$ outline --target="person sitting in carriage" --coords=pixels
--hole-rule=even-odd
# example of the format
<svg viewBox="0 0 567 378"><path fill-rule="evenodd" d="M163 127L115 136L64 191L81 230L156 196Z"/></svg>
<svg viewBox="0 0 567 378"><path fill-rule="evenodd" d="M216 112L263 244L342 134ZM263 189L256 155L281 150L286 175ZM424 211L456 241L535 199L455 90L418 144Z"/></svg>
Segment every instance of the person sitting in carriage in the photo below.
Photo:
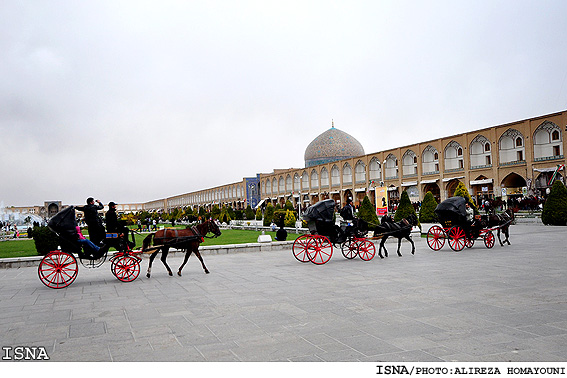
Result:
<svg viewBox="0 0 567 378"><path fill-rule="evenodd" d="M471 238L471 232L475 225L475 221L474 210L471 205L470 202L467 201L465 204L466 211L466 215L465 220L466 220L465 231L467 238Z"/></svg>
<svg viewBox="0 0 567 378"><path fill-rule="evenodd" d="M83 251L86 256L92 259L96 259L102 256L106 252L107 252L109 248L106 244L101 247L98 246L88 239L83 235L79 226L76 226L77 235L78 239L77 240L82 246Z"/></svg>
<svg viewBox="0 0 567 378"><path fill-rule="evenodd" d="M354 221L354 213L352 205L352 200L349 196L346 201L346 205L340 210L340 214L343 219L347 224L347 226L353 226L352 222Z"/></svg>
<svg viewBox="0 0 567 378"><path fill-rule="evenodd" d="M109 202L109 209L106 214L105 219L107 232L112 233L118 234L119 238L124 241L124 245L133 248L135 245L129 242L128 238L129 230L126 226L123 221L119 220L116 210L116 202Z"/></svg>

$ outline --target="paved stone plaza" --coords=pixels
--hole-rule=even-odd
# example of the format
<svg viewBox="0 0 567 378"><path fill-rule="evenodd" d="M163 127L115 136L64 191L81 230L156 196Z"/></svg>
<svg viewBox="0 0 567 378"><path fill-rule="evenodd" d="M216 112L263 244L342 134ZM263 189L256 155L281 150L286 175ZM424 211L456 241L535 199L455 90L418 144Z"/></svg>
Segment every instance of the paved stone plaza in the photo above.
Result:
<svg viewBox="0 0 567 378"><path fill-rule="evenodd" d="M203 256L211 274L205 276L195 256L191 257L182 277L170 277L157 259L150 280L143 274L133 283L121 283L111 274L108 263L95 271L80 267L77 280L66 289L54 290L46 287L37 279L37 267L0 269L0 346L44 346L52 361L423 361L567 361L567 229L533 224L519 224L511 228L511 246L486 249L482 243L458 253L451 251L447 245L439 252L430 251L424 238L416 241L417 253L412 257L407 241L402 244L403 258L394 257L396 245L388 242L390 257L366 262L359 259L345 260L337 249L330 262L322 266L297 262L289 247L277 251L208 255ZM181 256L169 260L174 269L181 264ZM147 259L142 264L142 274L147 269Z"/></svg>

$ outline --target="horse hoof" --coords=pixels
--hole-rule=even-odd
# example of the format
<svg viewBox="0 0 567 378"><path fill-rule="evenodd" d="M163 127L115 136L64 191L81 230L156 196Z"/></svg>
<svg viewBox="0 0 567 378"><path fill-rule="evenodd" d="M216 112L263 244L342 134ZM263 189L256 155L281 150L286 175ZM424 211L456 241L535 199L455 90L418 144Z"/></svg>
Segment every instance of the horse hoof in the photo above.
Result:
<svg viewBox="0 0 567 378"><path fill-rule="evenodd" d="M168 276L173 276L173 273L171 272L167 273L170 275Z"/></svg>
<svg viewBox="0 0 567 378"><path fill-rule="evenodd" d="M146 275L147 278L150 278L150 274L148 272Z"/></svg>
<svg viewBox="0 0 567 378"><path fill-rule="evenodd" d="M211 273L207 270L204 272L207 274Z"/></svg>
<svg viewBox="0 0 567 378"><path fill-rule="evenodd" d="M181 277L182 276L181 272L176 273L179 274L177 275Z"/></svg>

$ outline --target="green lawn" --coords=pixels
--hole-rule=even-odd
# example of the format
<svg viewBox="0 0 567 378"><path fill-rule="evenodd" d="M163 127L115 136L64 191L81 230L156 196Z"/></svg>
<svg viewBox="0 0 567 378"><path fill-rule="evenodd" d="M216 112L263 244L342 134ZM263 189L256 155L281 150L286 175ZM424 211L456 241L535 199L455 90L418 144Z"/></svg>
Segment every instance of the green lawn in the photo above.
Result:
<svg viewBox="0 0 567 378"><path fill-rule="evenodd" d="M216 245L239 244L250 243L256 243L261 231L237 230L222 230L222 235L217 238L205 238L205 241L201 245L205 246ZM34 241L30 239L21 239L19 240L8 240L0 242L0 258L36 256L38 255L35 247ZM143 239L147 236L147 232L141 235L135 235L137 249L141 247ZM293 240L298 236L290 233L288 236L288 240ZM272 240L275 240L275 232L265 232L272 236Z"/></svg>

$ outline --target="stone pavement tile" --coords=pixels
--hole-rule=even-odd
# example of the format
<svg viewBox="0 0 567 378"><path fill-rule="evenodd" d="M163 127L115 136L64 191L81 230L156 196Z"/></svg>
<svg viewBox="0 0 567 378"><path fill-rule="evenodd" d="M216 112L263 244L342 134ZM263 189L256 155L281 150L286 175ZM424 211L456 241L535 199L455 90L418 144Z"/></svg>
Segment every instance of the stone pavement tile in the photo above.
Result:
<svg viewBox="0 0 567 378"><path fill-rule="evenodd" d="M539 336L552 336L556 335L567 334L567 330L547 325L529 325L531 326L518 327L518 329L525 332L532 333Z"/></svg>
<svg viewBox="0 0 567 378"><path fill-rule="evenodd" d="M363 335L340 339L341 343L342 343L366 356L374 356L388 353L401 352L404 351L390 343L376 337L366 334L368 335Z"/></svg>
<svg viewBox="0 0 567 378"><path fill-rule="evenodd" d="M95 323L94 322L90 323L72 324L69 331L69 338L80 338L93 336L102 335L106 333L106 328L104 322L99 322Z"/></svg>
<svg viewBox="0 0 567 378"><path fill-rule="evenodd" d="M339 351L320 353L318 353L315 355L323 361L328 362L338 361L347 362L359 362L364 360L368 357L361 353L350 348L346 348L346 349Z"/></svg>
<svg viewBox="0 0 567 378"><path fill-rule="evenodd" d="M405 361L410 362L418 361L423 362L440 362L444 361L443 359L430 354L424 351L418 350L410 350L406 351L402 351L393 353L389 353L377 355L361 359L361 361L366 362L379 362L386 361L397 362L401 362Z"/></svg>

